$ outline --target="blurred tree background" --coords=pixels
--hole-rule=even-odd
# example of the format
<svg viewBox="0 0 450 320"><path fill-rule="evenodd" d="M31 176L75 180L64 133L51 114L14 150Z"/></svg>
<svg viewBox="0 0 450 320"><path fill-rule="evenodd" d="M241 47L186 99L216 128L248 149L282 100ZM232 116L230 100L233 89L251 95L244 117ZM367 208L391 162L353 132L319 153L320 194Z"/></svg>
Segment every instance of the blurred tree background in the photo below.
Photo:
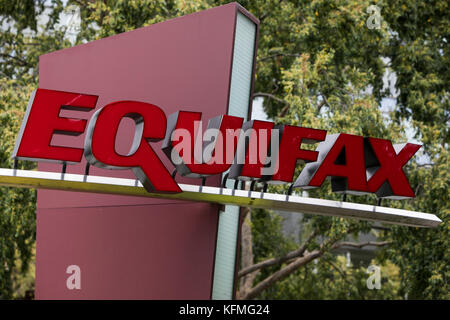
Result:
<svg viewBox="0 0 450 320"><path fill-rule="evenodd" d="M417 195L415 199L399 201L383 200L383 205L437 214L444 222L436 229L424 229L392 226L376 229L372 223L347 219L305 215L301 222L301 233L296 241L282 231L282 219L279 214L261 210L246 211L242 231L241 269L237 298L313 299L449 299L449 167L448 152L449 130L449 17L449 3L445 0L418 1L288 0L251 0L239 2L261 21L254 98L263 98L263 107L269 118L277 122L387 139L400 143L414 139L424 146L406 168L411 184ZM229 2L206 0L196 1L182 0L160 1L138 0L0 0L0 134L0 167L13 167L10 157L31 90L37 87L39 55L141 27ZM0 298L25 298L33 291L35 224L35 191L0 187ZM381 266L382 283L380 290L368 290L366 266L349 264L337 249L374 246L379 248L371 264ZM339 195L331 193L329 184L309 192L309 196L330 199L340 199ZM377 200L374 196L349 196L347 201L375 204ZM377 242L359 242L359 234L374 233ZM33 169L33 163L18 162L20 168ZM272 187L272 191L285 192L284 187Z"/></svg>

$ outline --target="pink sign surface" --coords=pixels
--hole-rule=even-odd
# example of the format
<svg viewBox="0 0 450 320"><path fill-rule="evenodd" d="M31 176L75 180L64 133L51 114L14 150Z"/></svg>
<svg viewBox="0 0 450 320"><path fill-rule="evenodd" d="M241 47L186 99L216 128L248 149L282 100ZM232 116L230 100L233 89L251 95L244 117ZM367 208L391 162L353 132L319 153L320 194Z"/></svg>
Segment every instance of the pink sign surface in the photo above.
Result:
<svg viewBox="0 0 450 320"><path fill-rule="evenodd" d="M37 210L36 299L210 299L211 295L219 208L215 205L168 200L58 191L38 190ZM98 95L99 99L95 110L89 112L63 111L66 116L89 119L96 110L109 103L120 100L135 100L157 105L168 115L179 110L198 111L203 113L203 126L206 127L208 119L227 113L233 52L234 31L238 5L234 3L219 7L41 56L39 67L39 88ZM131 145L134 132L132 120L122 122L117 136L116 149L126 154ZM83 148L84 135L78 137L55 136L51 144ZM113 171L90 167L90 175L136 178L130 170ZM66 273L67 267L77 265L80 271L80 288L69 288L66 282L71 274ZM150 143L170 171L174 168L162 151L160 143ZM67 166L67 172L83 174L86 163L84 159L81 164ZM61 171L61 165L40 163L39 171ZM199 179L180 178L177 174L177 183L201 184ZM208 178L206 185L219 186L220 176Z"/></svg>

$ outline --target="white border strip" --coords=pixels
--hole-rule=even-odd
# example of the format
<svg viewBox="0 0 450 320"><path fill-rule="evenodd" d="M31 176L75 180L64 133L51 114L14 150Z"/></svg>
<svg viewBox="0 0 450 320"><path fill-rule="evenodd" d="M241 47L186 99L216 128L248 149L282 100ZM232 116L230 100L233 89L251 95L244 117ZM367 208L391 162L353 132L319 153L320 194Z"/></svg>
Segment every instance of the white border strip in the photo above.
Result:
<svg viewBox="0 0 450 320"><path fill-rule="evenodd" d="M72 191L140 196L156 198L162 198L243 206L312 214L316 214L375 221L393 224L418 227L436 227L442 222L436 215L432 214L385 207L303 197L243 190L182 184L179 185L183 192L174 194L148 193L139 181L134 179L128 179L74 174L8 169L0 169L0 185L17 187L36 188Z"/></svg>

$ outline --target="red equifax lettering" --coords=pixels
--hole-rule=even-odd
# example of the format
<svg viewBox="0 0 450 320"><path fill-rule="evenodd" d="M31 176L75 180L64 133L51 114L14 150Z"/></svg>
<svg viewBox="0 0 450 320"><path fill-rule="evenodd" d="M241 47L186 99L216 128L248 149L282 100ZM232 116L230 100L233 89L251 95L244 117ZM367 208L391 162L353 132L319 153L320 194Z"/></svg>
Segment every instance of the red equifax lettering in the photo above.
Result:
<svg viewBox="0 0 450 320"><path fill-rule="evenodd" d="M80 162L83 154L83 149L57 146L51 146L51 141L53 134L79 135L85 132L86 120L74 119L59 117L61 109L82 111L87 112L95 108L98 97L94 95L89 95L42 89L37 89L32 95L19 135L15 148L13 152L13 157L20 159L35 159L56 162L60 162L73 163Z"/></svg>
<svg viewBox="0 0 450 320"><path fill-rule="evenodd" d="M348 189L353 191L366 192L367 188L365 164L361 157L364 153L363 137L349 134L339 134L338 138L334 143L316 172L309 183L310 186L321 186L327 176L345 178L348 185Z"/></svg>
<svg viewBox="0 0 450 320"><path fill-rule="evenodd" d="M261 179L263 175L262 170L265 164L269 149L270 149L271 137L272 130L274 127L274 123L266 121L252 120L245 123L242 127L243 132L249 132L248 137L248 141L245 140L245 136L241 141L241 145L237 140L238 149L242 152L242 157L246 158L241 164L234 162L230 169L229 178L234 179L246 180ZM260 156L260 161L257 160L257 156ZM252 128L254 130L247 131Z"/></svg>
<svg viewBox="0 0 450 320"><path fill-rule="evenodd" d="M173 141L172 136L175 130L184 130L187 134L182 138L190 141L184 141L189 147L183 149L180 164L176 165L177 171L184 176L195 178L203 177L223 173L232 165L226 162L226 142L228 133L226 129L236 130L242 127L243 119L238 117L225 115L214 118L209 121L208 129L213 129L217 134L211 143L213 143L213 149L215 161L210 160L205 163L203 158L204 148L202 144L199 153L199 159L195 159L195 152L196 140L201 132L201 112L192 112L180 111L169 116L167 133L162 148L166 155L170 158L174 149L180 153L179 145L183 144L183 141ZM186 155L186 149L191 151Z"/></svg>
<svg viewBox="0 0 450 320"><path fill-rule="evenodd" d="M281 181L287 183L292 182L296 165L298 160L306 162L313 162L317 160L318 151L305 150L301 149L302 143L313 143L323 141L326 135L326 131L322 130L285 125L280 126L281 134L281 141L279 151L278 169L277 173L273 175L271 180Z"/></svg>
<svg viewBox="0 0 450 320"><path fill-rule="evenodd" d="M131 101L113 102L97 110L91 118L86 130L86 120L60 117L60 110L93 111L99 96L42 89L37 89L32 96L13 153L13 158L37 161L43 160L64 163L76 163L81 161L83 154L89 163L100 168L113 169L131 169L148 192L176 193L182 191L152 147L149 142L163 141L162 149L181 175L193 178L201 178L223 173L229 169L229 177L234 179L289 183L293 181L297 162L302 159L306 164L292 187L309 188L320 187L327 177L331 178L332 191L358 194L375 193L379 196L397 199L415 197L403 170L403 166L411 159L421 146L416 144L394 145L388 140L345 134L327 134L325 130L321 130L288 125L275 125L271 122L254 120L243 123L243 118L226 115L219 116L209 120L208 128L202 136L201 112L180 111L170 116L168 122L162 109L150 103ZM127 155L118 154L115 149L115 139L120 122L125 116L135 121L136 129L132 147ZM50 145L53 134L79 135L86 132L84 149ZM319 143L315 151L301 149L303 143Z"/></svg>
<svg viewBox="0 0 450 320"><path fill-rule="evenodd" d="M90 120L86 137L84 154L89 163L101 168L112 169L131 168L148 192L155 192L155 191L172 193L181 192L181 190L154 151L148 142L150 141L154 142L164 139L166 128L166 117L163 111L158 107L154 105L142 102L126 101L121 101L109 104L97 111ZM125 156L117 153L115 149L115 139L118 128L123 117L131 118L135 121L137 134L135 134L135 138L129 154Z"/></svg>

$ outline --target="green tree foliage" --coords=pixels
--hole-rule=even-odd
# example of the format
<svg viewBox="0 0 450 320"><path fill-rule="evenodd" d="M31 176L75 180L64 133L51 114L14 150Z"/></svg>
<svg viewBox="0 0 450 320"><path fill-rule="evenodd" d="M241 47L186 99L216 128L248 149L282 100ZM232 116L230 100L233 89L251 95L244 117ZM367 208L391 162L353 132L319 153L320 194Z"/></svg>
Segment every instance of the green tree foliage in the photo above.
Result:
<svg viewBox="0 0 450 320"><path fill-rule="evenodd" d="M417 196L413 201L384 201L385 205L437 214L444 221L437 229L425 229L394 227L381 236L393 242L382 257L388 257L400 267L401 287L398 291L399 297L449 299L448 281L449 273L449 162L448 158L449 124L449 5L447 1L245 1L241 3L262 20L258 56L256 94L265 98L264 106L269 116L281 122L327 129L331 132L346 132L391 139L396 143L405 142L407 128L415 131L415 136L423 145L420 155L406 167ZM366 10L374 4L380 8L381 18L380 28L368 28L367 23L371 13ZM396 103L393 112L381 114L381 99L393 96ZM383 83L383 76L387 71L395 74L394 91ZM309 193L315 197L336 198L327 187ZM313 217L310 223L323 222L331 231L335 218ZM373 203L371 197L351 197L351 201ZM278 254L276 250L267 253L268 257Z"/></svg>
<svg viewBox="0 0 450 320"><path fill-rule="evenodd" d="M12 1L2 0L0 3L0 21L1 25L0 40L1 45L0 50L0 76L9 79L20 81L26 84L37 83L39 56L45 53L64 48L71 45L70 41L65 37L67 29L63 26L59 26L58 22L63 9L62 1L58 0L45 1L43 0L37 1L29 0L25 1L17 0Z"/></svg>
<svg viewBox="0 0 450 320"><path fill-rule="evenodd" d="M332 133L344 132L393 140L396 144L408 141L406 130L414 130L416 139L424 144L419 156L407 166L410 181L418 196L415 200L399 201L384 200L384 205L435 213L444 221L438 228L430 230L394 226L379 236L390 243L377 262L391 275L377 293L364 287L365 269L359 266L345 267L341 259L330 253L343 241L371 229L371 224L344 219L308 215L303 222L301 240L305 247L299 256L259 268L256 277L252 278L253 298L398 298L407 295L411 298L448 298L449 196L448 126L449 118L449 59L448 55L449 5L447 0L419 1L344 0L254 0L239 2L261 21L256 71L255 97L264 97L264 108L269 116L277 122L325 129ZM0 156L2 166L11 166L9 157L30 90L37 86L38 59L41 54L141 27L229 2L208 0L195 1L183 0L152 1L148 0L64 0L0 0L0 17L2 22L0 56L2 140ZM23 260L22 266L26 269L34 237L34 192L2 188L0 223L10 236L0 236L0 253L8 258L6 265L11 266L15 258ZM284 238L280 230L280 218L270 213L259 210L252 213L253 256L255 264L285 256L298 250L299 243ZM81 22L76 38L71 42L62 18L71 7L79 9ZM0 270L2 296L12 296L13 274L2 262ZM310 191L309 196L339 200L339 195L330 192L330 187L328 183L322 188ZM371 4L379 7L381 15L380 25L369 29L368 21L374 13L367 10ZM388 112L381 109L382 99L394 96L395 108ZM375 196L350 197L350 202L375 203ZM387 71L395 74L394 83L388 87L383 80ZM264 281L275 275L280 278L266 285ZM273 187L274 191L286 191L281 187ZM305 263L291 266L303 258Z"/></svg>
<svg viewBox="0 0 450 320"><path fill-rule="evenodd" d="M402 292L412 298L449 299L450 257L449 249L450 243L450 226L449 222L450 208L449 190L450 184L450 165L448 147L449 140L450 100L450 61L448 40L450 40L450 5L448 1L396 1L395 7L388 2L383 5L383 15L393 32L384 54L391 59L390 66L397 76L396 87L399 93L395 118L398 122L408 119L412 122L417 137L423 144L427 162L420 164L412 164L410 170L410 180L416 191L417 197L412 201L405 202L401 205L413 210L436 213L444 221L438 228L431 230L408 228L394 228L392 233L386 235L394 240L389 253L392 260L400 266L402 278Z"/></svg>
<svg viewBox="0 0 450 320"><path fill-rule="evenodd" d="M259 295L258 299L398 299L400 295L400 281L399 268L389 260L385 258L373 260L365 264L360 261L351 262L347 260L345 256L328 252L311 263L306 264L284 279L277 282ZM254 253L257 263L267 259L282 256L298 247L298 243L291 237L284 236L281 231L282 219L280 215L262 210L254 210L252 217ZM379 266L381 271L380 289L369 289L366 282L370 274L366 268L370 265ZM278 264L260 270L255 279L256 283L275 273L281 268ZM307 217L302 223L304 228L311 227ZM303 230L303 235L309 235L311 230ZM324 235L327 232L319 232ZM306 239L301 239L302 243Z"/></svg>
<svg viewBox="0 0 450 320"><path fill-rule="evenodd" d="M33 247L35 239L35 190L27 189L14 189L0 186L0 298L7 298L16 297L17 279L22 277L28 271L29 263L33 256ZM26 86L18 85L17 81L0 78L0 137L0 167L9 169L13 166L10 156L24 113L27 101L34 86L30 85ZM33 169L34 163L20 163L19 169Z"/></svg>
<svg viewBox="0 0 450 320"><path fill-rule="evenodd" d="M399 288L400 284L399 280L399 269L395 265L388 261L383 262L379 261L371 261L371 265L376 265L380 267L382 271L381 276L380 289L369 289L366 282L369 276L366 267L348 265L345 256L341 255L320 258L316 263L311 263L277 284L267 293L263 293L262 298L291 299L297 299L300 297L303 299L336 299L340 300L351 299L398 299Z"/></svg>
<svg viewBox="0 0 450 320"><path fill-rule="evenodd" d="M64 38L64 30L56 28L59 14L63 9L61 1L0 1L0 23L1 27L0 38L0 128L0 168L13 168L11 156L16 139L26 108L28 100L33 90L37 87L38 63L39 55L69 46L71 42ZM36 228L35 215L36 191L28 189L14 189L0 186L0 298L21 298L28 297L33 288L34 266L29 266L34 258L34 248ZM36 165L32 162L18 162L18 169L33 169ZM47 10L47 22L40 25L38 17L43 14Z"/></svg>

